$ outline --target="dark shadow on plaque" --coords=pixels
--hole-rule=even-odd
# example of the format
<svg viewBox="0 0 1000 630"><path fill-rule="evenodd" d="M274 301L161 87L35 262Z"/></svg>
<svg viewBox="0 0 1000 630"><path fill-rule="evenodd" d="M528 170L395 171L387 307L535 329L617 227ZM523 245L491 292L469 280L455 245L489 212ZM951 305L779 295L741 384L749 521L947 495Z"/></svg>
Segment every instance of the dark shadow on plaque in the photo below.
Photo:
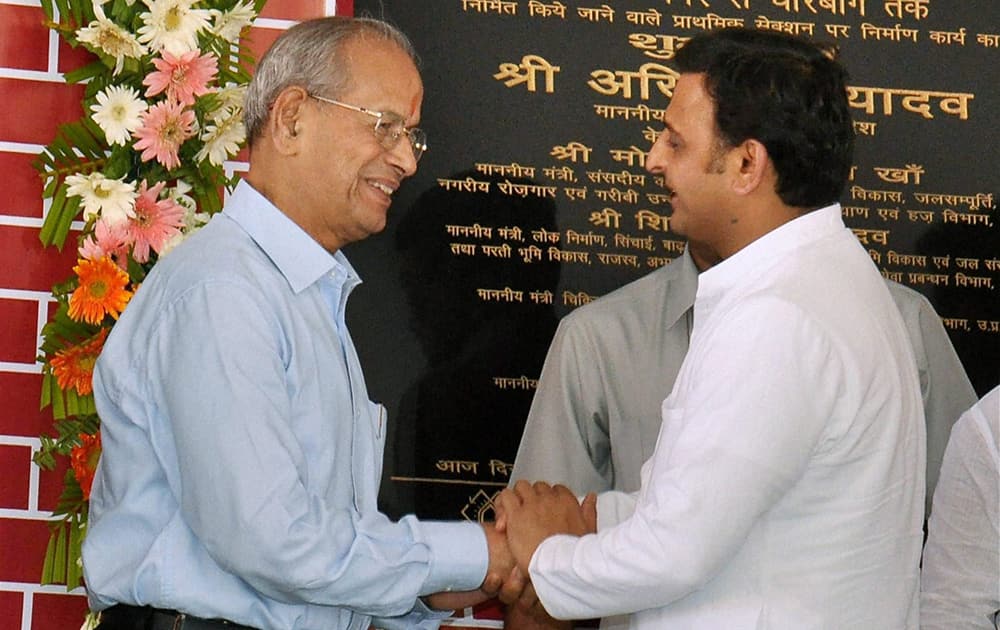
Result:
<svg viewBox="0 0 1000 630"><path fill-rule="evenodd" d="M1000 337L994 328L1000 320L1000 301L997 296L996 274L992 267L1000 256L1000 232L996 223L998 219L996 201L993 205L969 210L963 209L950 219L937 223L920 237L916 245L917 253L932 258L949 256L948 268L951 272L948 283L918 286L932 301L941 317L959 320L946 327L953 344L977 393L981 397L1000 383ZM982 223L981 216L987 216L988 223ZM992 286L985 284L989 278Z"/></svg>
<svg viewBox="0 0 1000 630"><path fill-rule="evenodd" d="M532 246L532 230L557 231L555 201L517 193L513 186L534 184L529 180L489 176L472 170L452 175L448 180L464 185L436 186L422 193L404 215L395 234L401 262L401 282L411 316L410 325L426 357L426 370L404 390L396 420L389 427L390 478L383 483L382 509L393 517L412 512L424 518L465 518L473 520L492 519L491 498L506 484L534 391L527 383L536 381L558 321L551 301L559 280L560 266L544 257L526 263L519 249Z"/></svg>

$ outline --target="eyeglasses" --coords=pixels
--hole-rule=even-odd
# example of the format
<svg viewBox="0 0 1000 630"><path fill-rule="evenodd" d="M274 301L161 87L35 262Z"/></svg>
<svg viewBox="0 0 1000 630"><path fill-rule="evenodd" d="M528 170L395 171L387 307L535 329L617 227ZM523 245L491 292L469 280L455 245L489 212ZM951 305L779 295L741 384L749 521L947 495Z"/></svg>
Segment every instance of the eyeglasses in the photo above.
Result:
<svg viewBox="0 0 1000 630"><path fill-rule="evenodd" d="M371 116L376 119L373 132L379 144L386 150L392 150L397 144L401 136L406 135L411 147L415 161L419 161L428 147L426 133L417 127L407 128L403 119L395 113L375 111L317 95L310 94L311 97L322 102L334 105Z"/></svg>

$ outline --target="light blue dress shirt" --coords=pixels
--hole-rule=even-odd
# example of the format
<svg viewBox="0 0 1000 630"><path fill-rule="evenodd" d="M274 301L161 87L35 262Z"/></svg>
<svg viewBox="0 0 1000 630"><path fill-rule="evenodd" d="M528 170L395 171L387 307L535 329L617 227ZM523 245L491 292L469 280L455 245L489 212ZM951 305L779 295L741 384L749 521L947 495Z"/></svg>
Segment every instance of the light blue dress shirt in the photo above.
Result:
<svg viewBox="0 0 1000 630"><path fill-rule="evenodd" d="M344 320L347 297L360 280L342 253L331 255L247 183L239 183L223 213L157 263L114 328L95 367L94 392L102 424L103 452L91 495L90 527L83 549L85 579L92 609L103 609L117 603L153 606L275 630L436 627L445 614L427 610L417 596L448 590L470 590L481 585L489 561L482 527L474 523L421 522L411 515L395 523L379 512L376 503L386 428L385 409L369 400L359 361Z"/></svg>

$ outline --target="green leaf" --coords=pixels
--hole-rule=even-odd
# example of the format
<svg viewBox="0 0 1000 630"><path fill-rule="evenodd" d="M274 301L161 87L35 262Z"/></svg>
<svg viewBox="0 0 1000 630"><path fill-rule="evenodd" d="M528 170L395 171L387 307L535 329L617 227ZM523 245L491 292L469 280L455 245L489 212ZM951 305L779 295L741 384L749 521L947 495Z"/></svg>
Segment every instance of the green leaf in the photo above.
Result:
<svg viewBox="0 0 1000 630"><path fill-rule="evenodd" d="M96 155L100 153L102 149L92 136L87 131L81 121L76 122L63 125L60 130L78 150L86 155Z"/></svg>
<svg viewBox="0 0 1000 630"><path fill-rule="evenodd" d="M67 197L68 187L61 183L57 190L39 233L39 238L43 245L47 246L55 244L59 250L61 250L70 227L78 212L81 200L78 196Z"/></svg>
<svg viewBox="0 0 1000 630"><path fill-rule="evenodd" d="M83 536L81 527L82 523L79 513L68 521L69 533L69 537L66 562L67 560L66 583L67 589L72 590L81 584L81 568L77 561L81 556L81 551Z"/></svg>
<svg viewBox="0 0 1000 630"><path fill-rule="evenodd" d="M51 404L52 399L50 390L51 382L55 380L51 374L46 372L43 376L41 391L40 410Z"/></svg>
<svg viewBox="0 0 1000 630"><path fill-rule="evenodd" d="M83 5L88 3L80 2L73 2L70 7L73 13L73 18L78 26L82 26L89 22L89 17L94 17L91 15L89 16L84 14L84 10Z"/></svg>
<svg viewBox="0 0 1000 630"><path fill-rule="evenodd" d="M65 81L70 84L77 84L94 79L108 72L109 68L104 61L99 59L79 68L69 71L64 74Z"/></svg>
<svg viewBox="0 0 1000 630"><path fill-rule="evenodd" d="M103 171L107 177L115 179L120 179L128 174L132 165L131 161L134 153L130 147L116 145L112 148Z"/></svg>
<svg viewBox="0 0 1000 630"><path fill-rule="evenodd" d="M69 415L66 410L66 400L63 396L62 388L53 381L52 390L52 417L59 421Z"/></svg>
<svg viewBox="0 0 1000 630"><path fill-rule="evenodd" d="M66 405L66 412L67 416L74 416L78 415L80 411L79 408L78 400L75 389L69 388L71 389L62 390Z"/></svg>
<svg viewBox="0 0 1000 630"><path fill-rule="evenodd" d="M56 531L53 564L50 583L65 583L66 571L67 537L65 525L62 521L58 526Z"/></svg>
<svg viewBox="0 0 1000 630"><path fill-rule="evenodd" d="M40 584L51 584L55 582L54 573L55 573L56 553L57 544L56 539L60 534L59 529L54 529L51 533L47 544L46 551L43 563L42 574L40 580Z"/></svg>
<svg viewBox="0 0 1000 630"><path fill-rule="evenodd" d="M59 20L61 24L65 24L70 20L71 12L67 0L56 0L56 5L58 9L59 15Z"/></svg>
<svg viewBox="0 0 1000 630"><path fill-rule="evenodd" d="M53 454L52 445L54 441L49 436L41 435L40 440L42 445L38 452L33 457L33 461L41 468L45 470L54 470L56 463L55 458Z"/></svg>
<svg viewBox="0 0 1000 630"><path fill-rule="evenodd" d="M69 233L72 222L77 216L79 212L79 208L82 201L80 197L74 196L67 199L55 231L53 243L61 251L63 247L65 240Z"/></svg>
<svg viewBox="0 0 1000 630"><path fill-rule="evenodd" d="M41 0L41 6L45 14L49 21L54 21L54 16L53 5L52 0Z"/></svg>

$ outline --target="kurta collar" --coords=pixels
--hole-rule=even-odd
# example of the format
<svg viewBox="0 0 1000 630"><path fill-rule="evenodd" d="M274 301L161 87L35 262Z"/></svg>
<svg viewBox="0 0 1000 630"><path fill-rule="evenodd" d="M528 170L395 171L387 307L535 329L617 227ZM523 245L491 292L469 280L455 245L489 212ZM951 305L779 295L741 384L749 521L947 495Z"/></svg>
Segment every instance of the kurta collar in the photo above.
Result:
<svg viewBox="0 0 1000 630"><path fill-rule="evenodd" d="M697 294L698 300L720 295L778 261L787 253L829 236L844 229L840 204L836 203L806 213L769 232L699 275Z"/></svg>

